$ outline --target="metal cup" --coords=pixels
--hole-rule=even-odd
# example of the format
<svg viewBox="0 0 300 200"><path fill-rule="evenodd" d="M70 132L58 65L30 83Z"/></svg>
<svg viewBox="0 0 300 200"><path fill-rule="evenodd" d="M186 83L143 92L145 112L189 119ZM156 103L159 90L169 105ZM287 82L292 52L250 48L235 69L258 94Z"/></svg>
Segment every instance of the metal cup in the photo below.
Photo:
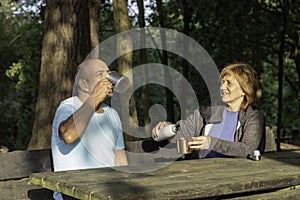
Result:
<svg viewBox="0 0 300 200"><path fill-rule="evenodd" d="M189 138L181 138L176 140L177 148L177 153L180 154L188 154L192 153L192 151L188 144L189 141L190 143L191 139Z"/></svg>
<svg viewBox="0 0 300 200"><path fill-rule="evenodd" d="M129 79L125 76L124 76L121 74L115 71L112 71L108 73L106 77L110 82L114 84L114 90L119 93L123 93L128 89L129 85Z"/></svg>

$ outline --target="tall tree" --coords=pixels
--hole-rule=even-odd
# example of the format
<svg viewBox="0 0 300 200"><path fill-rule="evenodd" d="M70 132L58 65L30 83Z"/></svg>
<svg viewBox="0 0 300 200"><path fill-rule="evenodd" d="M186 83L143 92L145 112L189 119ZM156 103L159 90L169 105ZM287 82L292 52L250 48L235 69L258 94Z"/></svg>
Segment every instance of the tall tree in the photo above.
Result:
<svg viewBox="0 0 300 200"><path fill-rule="evenodd" d="M90 32L89 30L91 47L93 50L93 55L90 56L97 58L99 57L99 49L94 47L97 47L99 43L99 19L101 4L101 0L88 0L88 14L89 26Z"/></svg>
<svg viewBox="0 0 300 200"><path fill-rule="evenodd" d="M36 149L49 148L51 143L52 121L54 117L55 111L61 100L62 100L72 95L72 91L74 80L74 73L78 64L81 63L91 50L92 49L91 38L91 30L97 31L97 28L89 26L91 13L97 11L97 9L89 9L91 0L67 0L63 1L59 0L46 0L45 21L45 25L43 42L42 55L38 96L36 107L35 118L32 134L28 149ZM96 19L93 20L93 26L97 26ZM93 38L98 34L99 33L94 33Z"/></svg>
<svg viewBox="0 0 300 200"><path fill-rule="evenodd" d="M298 88L297 83L299 80L299 73L297 73L297 49L299 33L297 33L297 26L299 29L299 21L297 23L297 18L299 19L299 2L291 0L282 0L278 1L263 1L259 4L262 11L266 18L265 21L268 21L267 28L271 31L266 33L263 41L260 45L264 47L268 51L268 55L265 60L271 67L265 73L272 70L271 68L275 69L277 76L276 82L277 96L276 94L277 102L277 110L275 120L276 118L277 134L277 150L280 151L281 133L285 127L290 126L295 121L292 116L294 111L299 112L299 103L296 102L300 100L297 94ZM293 98L286 98L290 87L294 92ZM289 60L289 57L293 59L293 61ZM292 69L291 70L291 66L296 68ZM296 101L293 102L294 98Z"/></svg>
<svg viewBox="0 0 300 200"><path fill-rule="evenodd" d="M120 56L117 61L119 73L125 73L129 72L132 68L132 39L130 34L121 34L117 39L117 49L121 55L123 51L124 52L129 52L122 55ZM113 0L113 11L114 21L116 33L120 33L126 31L127 31L131 28L131 24L129 19L128 10L128 5L126 0ZM138 125L138 118L137 114L136 103L134 95L133 95L130 100L129 105L129 109L131 116L132 119L135 124ZM121 114L122 122L126 122L126 126L131 124L127 120L130 120L124 116L127 116L124 110L121 110ZM128 77L131 83L132 86L133 84L133 77L131 72L128 76ZM133 138L125 136L125 140L130 140ZM122 99L119 101L123 102ZM130 127L126 127L129 128L130 130Z"/></svg>
<svg viewBox="0 0 300 200"><path fill-rule="evenodd" d="M167 116L167 120L173 122L175 121L174 104L173 96L172 92L172 88L173 88L170 74L169 69L170 68L164 68L164 72L166 85L170 85L170 89L166 87L165 89L166 95L166 100ZM165 24L166 14L164 7L165 8L162 2L162 0L157 0L156 3L157 3L157 7L159 18L159 23L161 28L166 28L166 22ZM163 49L161 59L163 64L166 66L168 66L168 53L165 49L164 51ZM162 40L162 48L164 49L168 48L166 46L166 34L164 30L165 29L161 29L161 32L160 32Z"/></svg>
<svg viewBox="0 0 300 200"><path fill-rule="evenodd" d="M283 0L280 2L282 15L282 27L279 40L280 40L278 52L278 100L277 121L277 151L279 151L282 149L280 148L281 132L283 127L282 123L283 103L283 86L284 68L284 64L286 40L285 39L287 32L287 18L289 11L289 1Z"/></svg>
<svg viewBox="0 0 300 200"><path fill-rule="evenodd" d="M146 42L145 37L146 39L145 26L146 28L145 21L144 2L143 0L137 0L139 13L138 18L138 23L140 28L141 33L140 35L141 47L144 47ZM149 98L148 84L146 84L142 86L141 96L141 100L143 107L143 117L144 125L146 125L150 124L150 118L148 114L149 109L150 105ZM148 50L144 48L140 48L139 53L140 61L140 65L147 64L148 62L147 51ZM145 66L142 70L142 74L143 82L145 83L149 82L146 80L148 79L147 74L147 69ZM150 129L145 131L150 134ZM147 126L147 127L151 128L148 126Z"/></svg>
<svg viewBox="0 0 300 200"><path fill-rule="evenodd" d="M189 1L187 0L181 0L183 13L183 32L186 36L190 36L190 32L191 14L192 12L189 5ZM189 54L189 43L185 41L183 41L183 52L182 69L183 75L188 82L190 82L189 73L189 65L187 61ZM183 102L186 102L185 92L182 92L182 98ZM186 115L185 110L182 110L183 113L181 113L182 117ZM184 80L182 80L183 82L184 84Z"/></svg>

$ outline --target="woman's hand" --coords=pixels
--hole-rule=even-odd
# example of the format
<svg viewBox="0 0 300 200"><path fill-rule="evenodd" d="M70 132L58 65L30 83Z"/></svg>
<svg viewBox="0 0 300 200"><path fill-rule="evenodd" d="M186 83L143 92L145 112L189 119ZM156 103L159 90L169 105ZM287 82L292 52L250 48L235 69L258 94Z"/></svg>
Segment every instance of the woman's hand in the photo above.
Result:
<svg viewBox="0 0 300 200"><path fill-rule="evenodd" d="M201 149L209 149L211 144L211 137L209 136L199 136L197 137L193 137L191 142L189 142L189 145L191 149L196 149L194 150Z"/></svg>
<svg viewBox="0 0 300 200"><path fill-rule="evenodd" d="M152 133L152 137L155 138L159 136L159 130L165 127L166 126L171 124L171 122L165 122L167 121L163 122L160 122L153 128Z"/></svg>

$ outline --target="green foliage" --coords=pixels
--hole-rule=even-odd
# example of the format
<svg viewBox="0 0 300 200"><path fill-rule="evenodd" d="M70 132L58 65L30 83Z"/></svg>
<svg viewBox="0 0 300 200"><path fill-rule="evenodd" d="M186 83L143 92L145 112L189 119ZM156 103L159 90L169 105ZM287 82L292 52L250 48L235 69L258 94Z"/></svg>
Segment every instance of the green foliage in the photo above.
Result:
<svg viewBox="0 0 300 200"><path fill-rule="evenodd" d="M30 6L26 2L22 2L27 5L21 5L14 1L5 0L1 2L0 11L0 21L4 25L0 27L0 64L0 77L1 81L0 88L2 92L0 99L0 112L4 114L0 118L0 128L1 135L0 142L0 146L6 146L10 149L26 149L28 143L31 136L31 131L33 123L39 76L39 71L41 52L42 30L42 26L40 17L35 15L37 13L30 11L25 11L25 7L21 6Z"/></svg>
<svg viewBox="0 0 300 200"><path fill-rule="evenodd" d="M201 0L197 1L188 1L188 9L191 14L190 31L190 36L206 49L219 67L232 62L245 62L253 65L261 77L262 85L262 107L265 113L267 125L276 125L278 104L277 99L277 92L278 55L280 44L280 35L283 30L282 13L282 1L248 1L232 0L222 1L214 0L210 1ZM284 51L284 74L285 78L283 91L284 97L283 101L284 107L283 120L284 126L299 126L299 112L300 108L299 85L299 74L297 74L294 60L290 58L293 43L300 44L299 37L300 23L300 2L287 0L288 4L289 14L287 18L286 43ZM183 30L183 7L180 1L169 0L165 5L167 28L172 28L181 31ZM197 91L199 97L205 96L204 88L199 85L199 76L195 76L192 69L190 72L190 82ZM155 13L151 16L153 22L157 20Z"/></svg>
<svg viewBox="0 0 300 200"><path fill-rule="evenodd" d="M283 30L283 1L273 0L242 1L238 0L227 0L223 1L215 0L209 1L199 0L197 1L187 1L190 16L189 31L189 36L194 39L207 50L218 66L222 68L225 64L235 62L245 62L251 64L257 71L261 77L262 93L261 106L265 114L267 124L273 126L277 124L278 92L278 83L277 79L278 67L278 54L281 41L280 37ZM299 126L299 117L300 103L299 88L300 76L297 72L292 53L294 49L293 44L297 44L299 50L300 42L300 1L286 0L289 12L287 19L286 36L284 54L284 75L283 100L283 126ZM184 25L183 8L182 1L169 0L163 2L163 14L165 17L165 28L175 29L182 32ZM198 96L199 104L208 103L202 98L208 96L204 82L199 79L199 74L194 70L192 66L189 66L189 80ZM153 27L159 26L159 15L154 2L151 7L153 11L146 20ZM177 57L173 55L169 59L169 65L182 73L179 62ZM163 90L152 90L155 94L152 96L164 96Z"/></svg>
<svg viewBox="0 0 300 200"><path fill-rule="evenodd" d="M265 114L267 125L276 125L277 119L278 97L278 57L281 43L280 36L283 30L282 5L287 2L288 8L287 22L285 32L284 61L283 110L283 127L294 126L299 127L300 121L299 117L300 103L299 73L296 67L294 53L300 46L300 2L292 0L254 0L250 1L232 0L199 0L195 1L187 1L190 16L189 31L189 36L197 41L211 56L220 68L225 64L236 61L249 63L253 65L260 75L262 88L262 108ZM33 123L39 76L39 69L41 56L42 34L42 28L44 5L42 0L25 1L1 0L0 9L0 88L1 92L0 101L0 110L2 114L0 118L0 146L4 145L12 149L25 149L29 140ZM182 32L184 28L183 6L181 1L169 0L163 1L163 13L165 21L165 28L173 29ZM111 0L104 0L100 12L100 30L99 34L100 42L115 34ZM209 101L207 88L193 67L189 64L189 81L197 94L200 104L205 104ZM159 26L159 18L155 0L149 0L146 5L146 25L155 27ZM165 91L163 87L153 84L149 84L150 104L165 104ZM169 58L169 66L182 73L182 59L170 53ZM132 27L137 27L137 16L136 1L130 1L129 13L131 13ZM148 62L161 63L160 59L156 50L148 50ZM140 100L140 90L136 91L138 112L142 112L142 104ZM139 65L139 52L133 52L133 66ZM176 97L174 97L176 110L176 119L180 119L179 106ZM117 65L113 63L110 67L115 70Z"/></svg>

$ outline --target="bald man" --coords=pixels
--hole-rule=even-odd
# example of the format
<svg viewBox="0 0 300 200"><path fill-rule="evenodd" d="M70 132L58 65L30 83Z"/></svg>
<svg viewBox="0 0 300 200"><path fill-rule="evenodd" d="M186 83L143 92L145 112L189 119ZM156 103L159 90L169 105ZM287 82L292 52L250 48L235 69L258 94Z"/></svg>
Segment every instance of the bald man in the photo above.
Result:
<svg viewBox="0 0 300 200"><path fill-rule="evenodd" d="M105 167L114 166L127 165L128 163L124 147L124 141L120 119L116 111L102 102L107 98L112 96L112 83L106 79L109 69L105 63L98 59L89 59L80 64L78 68L75 80L75 95L61 102L56 112L52 128L52 143L51 143L54 171L61 171ZM54 199L62 199L55 196L54 194Z"/></svg>

